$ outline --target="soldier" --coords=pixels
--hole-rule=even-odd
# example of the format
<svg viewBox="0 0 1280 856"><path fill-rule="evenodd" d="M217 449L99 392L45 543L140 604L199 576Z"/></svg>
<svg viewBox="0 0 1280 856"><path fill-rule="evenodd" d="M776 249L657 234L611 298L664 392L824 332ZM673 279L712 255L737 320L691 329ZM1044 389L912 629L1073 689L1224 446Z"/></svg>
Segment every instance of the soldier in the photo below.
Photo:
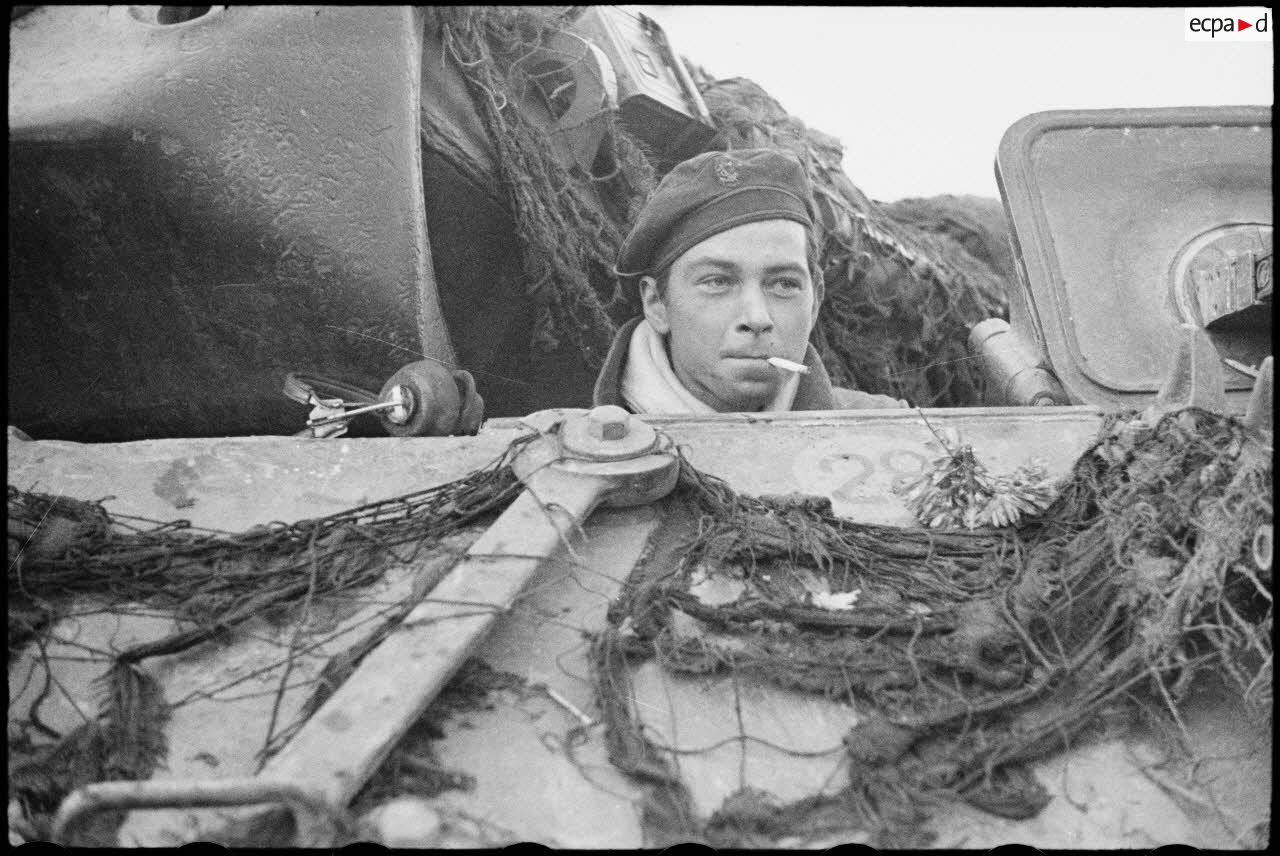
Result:
<svg viewBox="0 0 1280 856"><path fill-rule="evenodd" d="M627 323L618 333L595 385L594 404L618 404L636 413L701 414L720 412L893 408L907 406L900 400L832 386L829 377L809 339L824 293L815 235L814 206L805 170L794 156L774 149L703 153L676 166L659 185L621 247L616 272L623 278L638 278L644 315Z"/></svg>

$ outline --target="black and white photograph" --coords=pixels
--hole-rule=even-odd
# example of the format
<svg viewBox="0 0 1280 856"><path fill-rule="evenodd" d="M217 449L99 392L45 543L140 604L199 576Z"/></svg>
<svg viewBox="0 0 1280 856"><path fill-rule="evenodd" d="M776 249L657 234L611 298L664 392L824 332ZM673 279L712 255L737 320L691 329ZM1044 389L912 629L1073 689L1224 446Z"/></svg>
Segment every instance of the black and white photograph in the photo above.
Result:
<svg viewBox="0 0 1280 856"><path fill-rule="evenodd" d="M10 846L469 849L531 845L570 850L829 850L1269 850L1273 778L1273 11L1270 7L13 5L9 23L7 409L8 842Z"/></svg>

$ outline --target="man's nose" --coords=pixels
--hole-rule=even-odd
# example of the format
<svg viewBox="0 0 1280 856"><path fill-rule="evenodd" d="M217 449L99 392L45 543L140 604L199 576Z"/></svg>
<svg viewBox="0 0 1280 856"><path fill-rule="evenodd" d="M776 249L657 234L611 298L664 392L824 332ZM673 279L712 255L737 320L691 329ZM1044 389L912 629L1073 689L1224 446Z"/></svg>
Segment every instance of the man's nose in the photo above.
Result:
<svg viewBox="0 0 1280 856"><path fill-rule="evenodd" d="M753 285L742 289L737 328L739 332L750 333L758 335L771 331L774 326L768 304L762 288Z"/></svg>

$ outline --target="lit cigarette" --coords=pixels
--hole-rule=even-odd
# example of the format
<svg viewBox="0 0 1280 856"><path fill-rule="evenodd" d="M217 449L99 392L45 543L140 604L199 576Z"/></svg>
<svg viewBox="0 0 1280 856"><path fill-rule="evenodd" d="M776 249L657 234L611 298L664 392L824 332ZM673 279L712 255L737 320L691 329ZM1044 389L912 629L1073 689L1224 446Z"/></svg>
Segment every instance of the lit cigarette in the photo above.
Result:
<svg viewBox="0 0 1280 856"><path fill-rule="evenodd" d="M765 361L777 368L800 374L806 374L810 371L807 366L779 357L770 357Z"/></svg>

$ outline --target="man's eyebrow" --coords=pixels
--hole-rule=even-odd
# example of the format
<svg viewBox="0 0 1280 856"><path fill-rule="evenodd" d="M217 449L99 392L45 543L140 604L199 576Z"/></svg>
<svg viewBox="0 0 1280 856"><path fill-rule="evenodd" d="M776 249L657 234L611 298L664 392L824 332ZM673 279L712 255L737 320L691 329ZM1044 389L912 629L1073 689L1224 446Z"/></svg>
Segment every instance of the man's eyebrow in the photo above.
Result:
<svg viewBox="0 0 1280 856"><path fill-rule="evenodd" d="M708 256L696 257L689 262L689 267L713 267L722 269L735 271L739 269L739 265L731 260Z"/></svg>
<svg viewBox="0 0 1280 856"><path fill-rule="evenodd" d="M689 268L708 267L731 271L740 271L740 265L732 260L708 256L705 257L697 257L689 262ZM807 266L796 262L783 262L764 267L764 273L773 274L785 272L799 273L803 274L808 272Z"/></svg>
<svg viewBox="0 0 1280 856"><path fill-rule="evenodd" d="M793 262L787 262L768 266L764 269L766 273L794 272L795 273L808 273L808 269L806 265Z"/></svg>

